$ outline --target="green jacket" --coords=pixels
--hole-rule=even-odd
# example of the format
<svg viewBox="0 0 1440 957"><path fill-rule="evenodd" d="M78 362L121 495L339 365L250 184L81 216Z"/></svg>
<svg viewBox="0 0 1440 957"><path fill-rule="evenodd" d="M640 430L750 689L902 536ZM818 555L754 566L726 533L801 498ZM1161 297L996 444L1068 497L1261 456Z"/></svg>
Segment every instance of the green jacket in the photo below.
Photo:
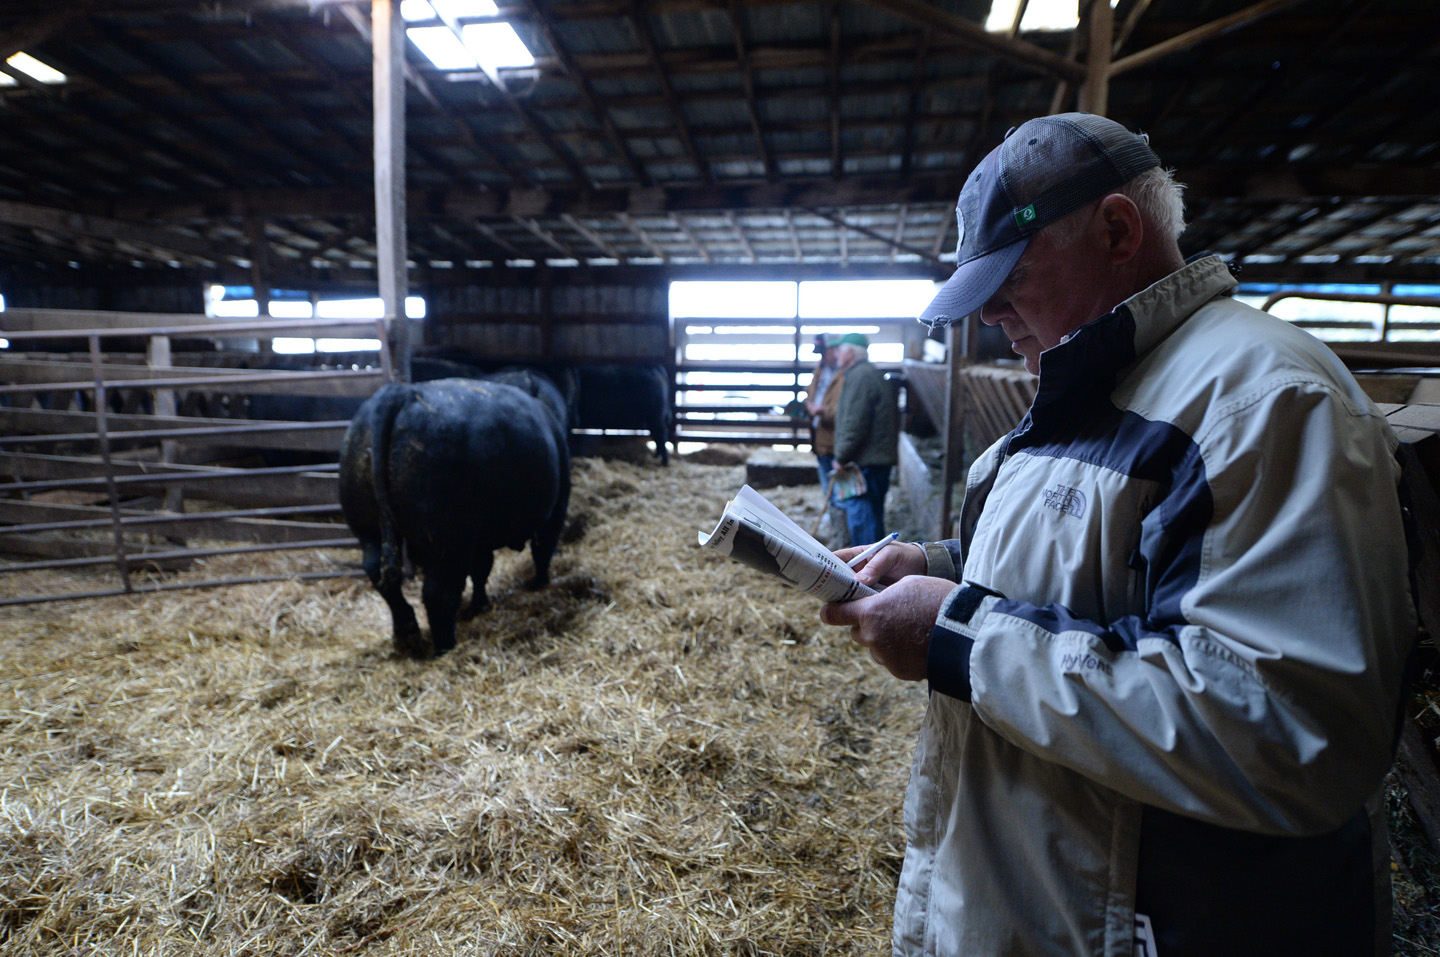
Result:
<svg viewBox="0 0 1440 957"><path fill-rule="evenodd" d="M836 462L872 466L894 465L898 460L897 451L898 413L894 391L884 380L881 371L863 358L845 370L844 384L836 417L834 451Z"/></svg>

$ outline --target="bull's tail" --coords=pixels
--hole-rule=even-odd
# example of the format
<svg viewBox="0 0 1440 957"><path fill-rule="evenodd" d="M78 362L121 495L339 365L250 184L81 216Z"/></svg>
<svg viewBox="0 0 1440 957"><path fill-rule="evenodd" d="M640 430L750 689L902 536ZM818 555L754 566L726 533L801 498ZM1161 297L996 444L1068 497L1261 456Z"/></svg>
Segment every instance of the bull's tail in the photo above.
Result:
<svg viewBox="0 0 1440 957"><path fill-rule="evenodd" d="M381 564L379 590L384 593L387 587L399 588L403 580L401 542L391 502L389 476L389 457L394 423L399 413L415 394L413 387L403 384L386 385L378 394L372 428L371 468L381 535Z"/></svg>

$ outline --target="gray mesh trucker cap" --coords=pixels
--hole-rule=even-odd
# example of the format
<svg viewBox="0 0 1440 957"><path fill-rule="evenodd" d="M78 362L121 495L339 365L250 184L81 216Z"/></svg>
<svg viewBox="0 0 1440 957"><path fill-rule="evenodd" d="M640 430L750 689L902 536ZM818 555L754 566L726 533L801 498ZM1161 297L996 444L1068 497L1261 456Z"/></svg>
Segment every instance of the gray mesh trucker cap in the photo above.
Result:
<svg viewBox="0 0 1440 957"><path fill-rule="evenodd" d="M1008 132L1005 139L977 165L963 187L955 209L958 229L957 270L918 318L933 326L942 326L973 313L1000 287L1037 231L1161 163L1143 135L1133 133L1112 120L1086 113L1067 113L1033 119Z"/></svg>

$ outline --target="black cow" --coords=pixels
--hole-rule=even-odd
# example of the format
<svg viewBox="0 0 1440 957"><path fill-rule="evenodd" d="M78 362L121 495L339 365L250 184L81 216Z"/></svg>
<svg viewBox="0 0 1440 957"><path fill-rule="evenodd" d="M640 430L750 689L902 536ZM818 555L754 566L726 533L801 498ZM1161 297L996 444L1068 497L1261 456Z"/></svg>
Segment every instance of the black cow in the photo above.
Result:
<svg viewBox="0 0 1440 957"><path fill-rule="evenodd" d="M515 371L481 379L444 379L412 385L389 384L364 403L347 430L341 448L339 495L345 520L362 544L366 572L391 609L396 650L413 658L440 655L454 647L456 620L467 575L473 582L473 595L463 617L467 620L490 605L485 588L496 547L522 548L529 539L536 575L526 584L533 589L549 583L549 567L567 513L570 485L565 400L547 378L530 371ZM424 575L422 595L432 638L427 647L414 612L402 595L401 544Z"/></svg>
<svg viewBox="0 0 1440 957"><path fill-rule="evenodd" d="M576 428L588 429L647 430L654 441L661 463L668 465L671 415L671 383L663 368L657 365L582 365L575 368L578 385L577 415Z"/></svg>

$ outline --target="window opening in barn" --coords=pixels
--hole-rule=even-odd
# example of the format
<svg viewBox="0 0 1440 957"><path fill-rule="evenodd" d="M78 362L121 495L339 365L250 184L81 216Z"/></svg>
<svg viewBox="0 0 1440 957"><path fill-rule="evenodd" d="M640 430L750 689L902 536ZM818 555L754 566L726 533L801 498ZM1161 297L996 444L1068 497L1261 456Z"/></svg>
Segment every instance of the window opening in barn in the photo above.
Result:
<svg viewBox="0 0 1440 957"><path fill-rule="evenodd" d="M11 70L22 73L43 84L63 84L67 82L67 76L62 72L24 52L17 52L6 59L7 67ZM0 86L16 86L20 81L8 73L0 72Z"/></svg>
<svg viewBox="0 0 1440 957"><path fill-rule="evenodd" d="M383 315L383 301L379 297L325 298L304 291L271 289L266 313L270 318L304 320L314 318L380 319ZM290 336L271 338L268 349L276 354L355 353L379 352L381 344L378 338L357 338ZM234 286L212 285L206 291L206 314L216 318L259 318L259 306L252 286ZM420 296L408 296L406 300L406 315L412 319L424 319L426 314L426 300ZM258 351L261 344L255 343L254 348Z"/></svg>
<svg viewBox="0 0 1440 957"><path fill-rule="evenodd" d="M1278 298L1267 311L1289 321L1327 342L1440 342L1440 307L1433 305L1389 303L1382 301L1389 296L1440 300L1440 286L1425 284L1335 283L1252 283L1241 283L1236 295L1237 299L1262 309L1271 297L1284 292L1305 293L1307 298ZM1335 299L1317 298L1334 295Z"/></svg>
<svg viewBox="0 0 1440 957"><path fill-rule="evenodd" d="M887 371L898 370L907 355L920 356L926 331L914 318L934 295L936 285L929 279L911 280L767 281L677 281L670 285L670 310L676 350L676 437L681 442L737 442L774 444L780 447L808 447L809 432L806 420L786 415L785 406L806 391L819 356L813 344L817 334L837 336L856 331L870 338L870 360Z"/></svg>

